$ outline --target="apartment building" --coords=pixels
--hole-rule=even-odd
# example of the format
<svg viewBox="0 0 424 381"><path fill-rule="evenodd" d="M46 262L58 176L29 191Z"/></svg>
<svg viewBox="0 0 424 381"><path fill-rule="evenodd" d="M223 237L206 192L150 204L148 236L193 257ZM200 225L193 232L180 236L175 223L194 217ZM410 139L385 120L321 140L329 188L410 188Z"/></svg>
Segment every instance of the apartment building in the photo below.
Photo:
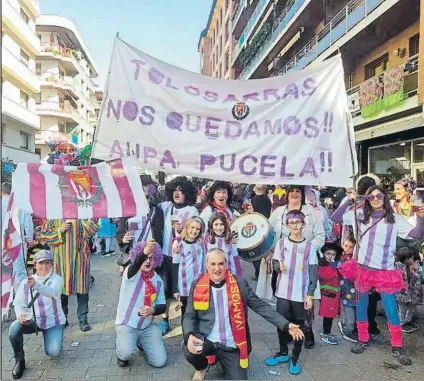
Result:
<svg viewBox="0 0 424 381"><path fill-rule="evenodd" d="M2 112L1 139L2 159L11 160L15 163L24 162L37 162L41 158L35 152L35 132L40 129L40 119L35 110L35 97L40 91L40 81L36 75L36 57L40 52L40 42L35 33L35 19L40 16L39 0L2 0Z"/></svg>
<svg viewBox="0 0 424 381"><path fill-rule="evenodd" d="M198 50L201 54L201 65L200 72L205 75L225 79L233 79L235 74L232 68L232 52L233 48L232 27L232 20L233 14L237 11L234 7L234 0L213 0L206 28L201 33L198 45Z"/></svg>
<svg viewBox="0 0 424 381"><path fill-rule="evenodd" d="M232 56L232 64L236 79L246 79L263 78L301 70L309 65L322 61L340 52L343 59L346 87L355 128L360 173L373 172L382 177L388 186L404 175L410 174L418 180L420 187L424 187L424 126L423 113L424 91L424 41L420 35L424 28L424 0L240 0L232 21L235 44Z"/></svg>
<svg viewBox="0 0 424 381"><path fill-rule="evenodd" d="M48 142L53 141L66 141L72 143L80 148L92 142L96 120L96 96L97 86L92 80L98 76L96 67L88 49L85 44L78 30L70 19L53 15L42 15L37 21L36 32L41 44L40 52L37 56L36 67L36 72L41 82L41 92L36 97L36 109L40 119L40 130L36 135L36 149L43 159L49 151Z"/></svg>

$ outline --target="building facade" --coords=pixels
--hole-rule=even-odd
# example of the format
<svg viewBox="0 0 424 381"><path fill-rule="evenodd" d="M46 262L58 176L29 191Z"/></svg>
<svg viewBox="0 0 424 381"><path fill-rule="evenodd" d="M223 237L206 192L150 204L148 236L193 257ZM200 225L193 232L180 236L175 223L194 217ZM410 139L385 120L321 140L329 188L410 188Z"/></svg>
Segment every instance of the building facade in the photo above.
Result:
<svg viewBox="0 0 424 381"><path fill-rule="evenodd" d="M232 36L232 20L233 16L237 11L236 7L237 3L232 0L213 0L213 1L206 28L201 33L198 45L198 50L201 55L201 65L200 72L205 75L225 79L234 79L235 74L232 68L232 53L234 40Z"/></svg>
<svg viewBox="0 0 424 381"><path fill-rule="evenodd" d="M424 0L239 0L232 21L234 47L231 57L235 78L240 79L263 78L301 70L309 65L325 60L341 52L345 73L345 80L349 103L354 123L360 173L373 172L382 177L386 185L391 187L394 181L407 174L414 176L418 181L420 187L424 187L424 126L423 113L424 91L424 42L420 35L424 28Z"/></svg>
<svg viewBox="0 0 424 381"><path fill-rule="evenodd" d="M40 81L36 74L36 58L40 52L40 42L36 35L35 19L40 15L39 0L2 0L2 115L1 136L2 160L12 161L16 164L20 162L39 162L40 156L35 153L35 134L40 128L40 118L36 112L36 104L35 97L40 93Z"/></svg>
<svg viewBox="0 0 424 381"><path fill-rule="evenodd" d="M49 151L48 142L53 141L64 141L72 143L78 147L82 147L92 142L96 122L97 86L92 80L98 75L94 62L79 32L71 20L63 17L51 15L42 15L37 21L36 32L41 44L40 52L37 57L36 71L41 83L41 89L40 94L36 96L36 109L40 119L40 129L36 135L36 149L41 158L45 158Z"/></svg>

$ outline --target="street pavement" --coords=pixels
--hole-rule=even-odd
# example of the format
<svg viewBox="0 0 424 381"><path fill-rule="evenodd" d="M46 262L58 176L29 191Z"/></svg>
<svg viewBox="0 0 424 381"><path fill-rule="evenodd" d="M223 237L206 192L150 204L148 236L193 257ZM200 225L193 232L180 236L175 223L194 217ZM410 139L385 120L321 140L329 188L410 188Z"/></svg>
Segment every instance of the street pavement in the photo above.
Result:
<svg viewBox="0 0 424 381"><path fill-rule="evenodd" d="M92 256L92 271L95 281L90 291L90 306L89 321L92 326L91 332L83 333L79 330L76 315L76 296L70 298L69 327L65 329L62 352L58 358L50 359L44 352L42 335L28 335L24 337L27 367L23 379L63 380L72 379L109 380L190 380L194 370L184 359L180 345L182 340L179 315L172 322L172 326L175 330L165 340L168 356L168 362L164 368L157 369L148 365L143 355L139 351L134 357L129 367L121 368L116 364L114 323L119 292L120 282L115 256L104 258ZM351 343L343 340L339 346L332 346L319 341L321 321L318 317L315 323L316 347L311 350L304 349L301 355L302 373L297 376L289 375L287 363L274 367L267 367L264 363L267 357L278 350L278 342L275 328L253 312L249 311L249 322L252 338L253 350L249 358L248 379L309 380L369 380L384 379L419 380L424 378L424 318L424 306L419 306L420 319L419 320L420 330L411 334L405 334L405 345L413 360L413 366L402 366L391 356L390 347L373 345L363 355L355 355L350 352ZM9 321L2 325L2 380L12 380L11 371L14 365L13 353L8 338ZM223 379L222 368L212 366L205 379ZM253 265L243 262L244 272L248 279L253 275ZM379 324L387 334L385 320L379 316ZM338 334L335 322L333 332ZM250 281L252 286L256 286L255 282Z"/></svg>

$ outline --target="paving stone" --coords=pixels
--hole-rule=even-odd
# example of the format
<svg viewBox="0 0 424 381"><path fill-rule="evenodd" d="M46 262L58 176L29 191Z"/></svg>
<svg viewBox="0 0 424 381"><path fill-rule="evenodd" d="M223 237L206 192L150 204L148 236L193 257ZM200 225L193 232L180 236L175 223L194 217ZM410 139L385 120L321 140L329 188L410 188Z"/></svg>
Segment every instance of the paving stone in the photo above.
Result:
<svg viewBox="0 0 424 381"><path fill-rule="evenodd" d="M71 367L64 369L46 369L44 374L43 375L43 379L60 379L62 380L67 379L71 379L84 378L87 373L88 367L78 366L73 366L75 367Z"/></svg>

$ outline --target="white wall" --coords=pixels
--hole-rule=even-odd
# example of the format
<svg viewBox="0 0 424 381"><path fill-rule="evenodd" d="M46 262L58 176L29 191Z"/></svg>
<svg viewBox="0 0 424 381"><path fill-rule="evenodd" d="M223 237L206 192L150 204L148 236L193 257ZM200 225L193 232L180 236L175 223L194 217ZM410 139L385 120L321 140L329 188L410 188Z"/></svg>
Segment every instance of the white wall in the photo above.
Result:
<svg viewBox="0 0 424 381"><path fill-rule="evenodd" d="M20 131L30 134L29 145L28 150L34 153L35 147L34 131L31 127L23 125L3 119L2 123L5 124L3 131L3 144L10 147L20 149L21 142Z"/></svg>

